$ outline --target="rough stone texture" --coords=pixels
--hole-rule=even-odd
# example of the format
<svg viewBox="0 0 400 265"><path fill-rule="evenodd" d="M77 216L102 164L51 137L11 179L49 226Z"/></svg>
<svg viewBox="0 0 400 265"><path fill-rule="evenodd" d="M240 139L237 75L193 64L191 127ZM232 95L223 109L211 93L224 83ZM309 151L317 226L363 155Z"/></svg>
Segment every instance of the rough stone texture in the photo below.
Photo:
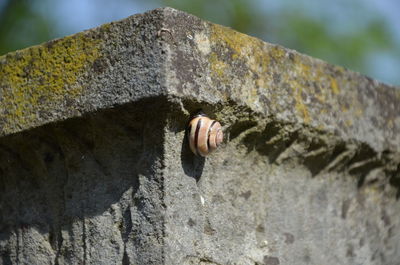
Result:
<svg viewBox="0 0 400 265"><path fill-rule="evenodd" d="M0 264L249 264L253 265L300 264L399 264L400 256L400 90L345 69L201 20L182 12L165 7L67 37L0 57L0 249ZM192 156L186 142L185 128L189 115L199 108L222 122L227 139L223 147L206 159Z"/></svg>

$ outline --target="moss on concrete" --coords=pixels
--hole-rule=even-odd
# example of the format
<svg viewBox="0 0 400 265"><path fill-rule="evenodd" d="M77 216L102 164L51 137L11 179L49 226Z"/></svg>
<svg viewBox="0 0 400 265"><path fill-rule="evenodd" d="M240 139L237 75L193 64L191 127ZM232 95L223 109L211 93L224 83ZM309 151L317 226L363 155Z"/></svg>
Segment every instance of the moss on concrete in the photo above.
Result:
<svg viewBox="0 0 400 265"><path fill-rule="evenodd" d="M77 83L78 78L90 67L96 59L100 57L100 50L101 40L94 38L89 33L80 33L75 35L56 40L45 44L14 52L6 55L0 58L0 82L2 90L2 96L0 100L2 105L2 113L0 113L0 120L4 131L13 130L14 126L24 127L34 123L40 113L38 111L47 108L51 109L53 105L65 104L67 100L76 100L81 94L84 88L84 84Z"/></svg>
<svg viewBox="0 0 400 265"><path fill-rule="evenodd" d="M299 122L312 125L316 128L333 130L346 134L350 131L357 132L369 130L376 128L393 128L384 141L395 142L396 134L392 133L398 129L398 115L399 109L396 105L400 98L400 90L383 84L339 66L335 66L322 61L276 45L265 43L258 39L236 32L220 25L208 24L210 52L208 62L211 75L215 84L218 84L218 91L225 100L241 101L250 106L257 111L273 113L290 121ZM376 120L375 115L382 116Z"/></svg>

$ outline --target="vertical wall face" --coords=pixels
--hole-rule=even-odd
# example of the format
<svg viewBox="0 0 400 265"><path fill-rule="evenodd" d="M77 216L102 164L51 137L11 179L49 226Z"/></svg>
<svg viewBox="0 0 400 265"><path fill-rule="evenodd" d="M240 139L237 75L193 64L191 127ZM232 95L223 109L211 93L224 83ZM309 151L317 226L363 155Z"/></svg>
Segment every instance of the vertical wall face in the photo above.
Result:
<svg viewBox="0 0 400 265"><path fill-rule="evenodd" d="M366 264L397 264L400 245L398 186L389 184L397 178L398 172L390 170L391 154L382 157L364 144L356 142L345 142L336 136L309 128L279 121L269 118L261 118L250 110L232 104L210 110L222 119L229 140L226 145L206 159L194 157L186 146L176 145L176 139L183 139L182 122L174 122L183 115L175 112L170 119L166 140L166 171L165 182L166 226L165 230L166 264ZM188 110L199 106L195 103L187 103ZM175 162L179 156L182 164Z"/></svg>
<svg viewBox="0 0 400 265"><path fill-rule="evenodd" d="M289 264L398 264L400 244L400 155L399 151L400 123L400 90L377 82L352 72L204 21L166 7L0 58L0 151L0 264L233 264L266 265ZM189 150L185 133L189 115L200 108L222 124L226 138L223 146L207 158L196 157Z"/></svg>
<svg viewBox="0 0 400 265"><path fill-rule="evenodd" d="M2 138L0 142L0 264L162 264L163 233L162 200L163 186L161 173L163 152L162 146L164 122L162 113L165 101L160 98L138 102L134 104L96 113L62 123L49 125L26 132Z"/></svg>

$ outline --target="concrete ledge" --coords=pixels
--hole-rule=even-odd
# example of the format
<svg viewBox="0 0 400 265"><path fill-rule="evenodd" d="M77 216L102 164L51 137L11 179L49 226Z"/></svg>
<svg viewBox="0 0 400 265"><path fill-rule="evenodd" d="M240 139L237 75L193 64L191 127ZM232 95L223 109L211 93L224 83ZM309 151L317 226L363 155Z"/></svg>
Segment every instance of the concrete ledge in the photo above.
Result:
<svg viewBox="0 0 400 265"><path fill-rule="evenodd" d="M398 264L400 244L400 151L400 90L345 69L248 36L170 8L152 11L67 37L0 57L0 264L20 263L29 264L252 264ZM184 134L188 118L198 107L223 124L227 140L222 148L206 159L193 156L188 148Z"/></svg>
<svg viewBox="0 0 400 265"><path fill-rule="evenodd" d="M0 136L21 131L48 123L79 116L85 113L153 96L165 94L165 86L163 65L165 60L162 48L162 41L157 38L157 32L161 27L164 11L160 9L141 15L133 16L125 20L104 25L98 28L73 35L19 51L0 57L0 89L1 93L0 124Z"/></svg>
<svg viewBox="0 0 400 265"><path fill-rule="evenodd" d="M275 45L269 44L221 26L202 21L195 17L169 8L165 8L129 18L44 44L8 54L0 58L2 105L0 118L2 135L16 132L50 122L76 116L86 112L132 101L144 97L162 95L175 95L212 103L237 102L265 115L275 115L278 119L309 124L316 128L334 132L347 139L353 138L367 142L380 150L400 147L399 110L400 90L347 70Z"/></svg>

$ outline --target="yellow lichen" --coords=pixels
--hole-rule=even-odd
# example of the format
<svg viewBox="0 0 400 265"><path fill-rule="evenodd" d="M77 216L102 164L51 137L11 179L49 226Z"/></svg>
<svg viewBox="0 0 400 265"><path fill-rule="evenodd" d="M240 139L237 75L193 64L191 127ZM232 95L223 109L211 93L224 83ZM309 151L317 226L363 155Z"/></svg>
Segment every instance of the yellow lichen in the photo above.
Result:
<svg viewBox="0 0 400 265"><path fill-rule="evenodd" d="M62 104L69 99L73 99L80 96L83 89L82 84L77 83L78 78L100 56L100 41L89 36L88 33L80 33L75 35L63 38L49 43L8 54L0 58L0 80L2 97L0 99L1 104L0 113L0 117L3 121L3 128L0 128L3 132L13 131L13 128L23 127L34 124L40 111L45 111L50 106Z"/></svg>
<svg viewBox="0 0 400 265"><path fill-rule="evenodd" d="M225 43L228 47L234 51L232 55L232 59L236 59L237 57L241 56L242 50L244 43L248 42L250 38L246 35L233 30L229 28L218 25L212 25L211 38L212 41L216 40L225 42Z"/></svg>
<svg viewBox="0 0 400 265"><path fill-rule="evenodd" d="M307 123L311 122L310 121L310 116L307 107L304 103L302 97L302 90L303 90L301 86L295 86L293 87L295 98L295 104L296 109L302 117L304 122Z"/></svg>
<svg viewBox="0 0 400 265"><path fill-rule="evenodd" d="M215 75L219 78L221 79L225 79L225 71L227 67L228 67L226 63L218 58L218 56L216 53L212 53L209 58L211 70L213 75Z"/></svg>
<svg viewBox="0 0 400 265"><path fill-rule="evenodd" d="M297 72L301 73L303 77L304 76L309 76L307 77L312 78L311 71L311 66L303 62L297 62L296 66L298 66L297 68Z"/></svg>
<svg viewBox="0 0 400 265"><path fill-rule="evenodd" d="M323 94L315 94L315 98L321 103L324 103L325 101L325 94L321 93Z"/></svg>
<svg viewBox="0 0 400 265"><path fill-rule="evenodd" d="M332 91L335 95L338 95L340 91L339 90L337 83L337 82L334 78L330 77L330 83Z"/></svg>
<svg viewBox="0 0 400 265"><path fill-rule="evenodd" d="M255 72L259 75L259 80L254 80L254 86L264 85L265 74L267 70L269 61L269 55L265 52L263 43L260 39L253 38L225 27L217 25L211 25L210 30L211 31L209 44L212 44L214 52L209 55L210 69L213 76L223 83L229 83L232 79L232 77L227 75L227 73L235 72L235 65L245 63L247 70L241 78L243 80L249 80ZM247 97L249 101L254 101L257 97L252 95L255 93L249 92L242 96ZM260 56L253 56L256 54Z"/></svg>
<svg viewBox="0 0 400 265"><path fill-rule="evenodd" d="M345 122L346 126L348 127L352 126L353 122L352 120L348 119L346 119Z"/></svg>
<svg viewBox="0 0 400 265"><path fill-rule="evenodd" d="M252 58L255 53L261 55L260 51L262 50L263 42L260 40L241 33L236 31L229 28L218 25L213 24L211 27L211 33L210 37L211 43L216 43L220 44L225 47L230 49L232 51L231 55L231 59L247 59ZM261 61L257 60L256 63L261 63Z"/></svg>
<svg viewBox="0 0 400 265"><path fill-rule="evenodd" d="M392 129L393 127L394 129L394 123L392 119L389 119L387 123L388 128Z"/></svg>
<svg viewBox="0 0 400 265"><path fill-rule="evenodd" d="M342 89L359 86L356 84L352 84L348 77L348 71L339 66L333 66L312 58L285 49L277 45L266 44L260 40L237 32L231 29L217 25L210 25L210 42L211 52L209 56L210 68L212 74L217 80L230 87L230 96L237 95L251 104L256 101L260 93L267 92L269 108L281 111L282 99L287 102L294 102L293 109L305 124L315 120L318 124L320 115L330 115L335 112L348 113L355 113L356 117L363 116L363 110L359 107L357 92L353 90L345 91L350 96L346 98L339 98ZM230 86L233 79L242 81L241 86ZM236 77L232 74L239 72L235 67L239 66L241 76ZM351 121L344 120L346 125L352 126ZM276 87L281 89L275 91Z"/></svg>

